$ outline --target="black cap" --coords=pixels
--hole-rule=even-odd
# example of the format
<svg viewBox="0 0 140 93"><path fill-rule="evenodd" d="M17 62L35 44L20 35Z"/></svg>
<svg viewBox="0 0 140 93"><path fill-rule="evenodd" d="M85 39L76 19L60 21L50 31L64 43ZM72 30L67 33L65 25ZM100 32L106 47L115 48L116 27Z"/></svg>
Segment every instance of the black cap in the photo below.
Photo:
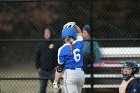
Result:
<svg viewBox="0 0 140 93"><path fill-rule="evenodd" d="M90 25L86 24L85 26L84 24L83 30L86 30L89 34L91 30Z"/></svg>

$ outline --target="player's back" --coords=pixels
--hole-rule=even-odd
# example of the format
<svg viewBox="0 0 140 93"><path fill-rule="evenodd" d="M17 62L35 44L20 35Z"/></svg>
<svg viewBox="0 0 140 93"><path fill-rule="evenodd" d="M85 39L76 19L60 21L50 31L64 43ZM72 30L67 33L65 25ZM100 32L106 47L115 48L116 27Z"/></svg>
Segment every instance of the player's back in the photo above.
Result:
<svg viewBox="0 0 140 93"><path fill-rule="evenodd" d="M57 54L59 54L58 58L58 62L64 62L65 66L64 64L64 69L71 68L82 68L83 66L83 40L82 39L80 40L75 40L72 45L72 54L69 52L71 52L70 49L70 44L68 43L64 44L63 46L59 48L59 53Z"/></svg>

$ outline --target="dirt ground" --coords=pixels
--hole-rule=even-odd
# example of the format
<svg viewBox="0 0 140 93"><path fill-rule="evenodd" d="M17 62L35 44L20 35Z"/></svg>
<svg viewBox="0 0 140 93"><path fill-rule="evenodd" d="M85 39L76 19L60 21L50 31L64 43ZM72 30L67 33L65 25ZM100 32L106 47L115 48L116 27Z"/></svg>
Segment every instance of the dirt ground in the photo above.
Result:
<svg viewBox="0 0 140 93"><path fill-rule="evenodd" d="M40 93L38 92L39 90L39 81L37 80L0 80L0 91L1 89L0 93ZM35 69L34 64L28 63L30 64L18 64L7 67L2 67L0 70L0 77L5 78L31 78L29 77L33 78L37 78L38 76L37 70ZM48 92L46 93L54 93L53 91L52 84L49 80L48 85ZM62 93L64 93L63 90Z"/></svg>

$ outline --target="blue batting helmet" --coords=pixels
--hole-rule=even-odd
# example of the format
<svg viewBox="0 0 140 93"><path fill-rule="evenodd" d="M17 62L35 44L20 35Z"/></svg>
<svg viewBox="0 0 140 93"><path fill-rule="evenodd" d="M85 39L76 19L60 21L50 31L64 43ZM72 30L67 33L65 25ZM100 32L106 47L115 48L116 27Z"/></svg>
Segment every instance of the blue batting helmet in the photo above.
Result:
<svg viewBox="0 0 140 93"><path fill-rule="evenodd" d="M77 38L77 34L75 28L70 26L67 28L63 28L62 30L62 34L61 32L62 39L65 39L67 37L73 37L75 40Z"/></svg>

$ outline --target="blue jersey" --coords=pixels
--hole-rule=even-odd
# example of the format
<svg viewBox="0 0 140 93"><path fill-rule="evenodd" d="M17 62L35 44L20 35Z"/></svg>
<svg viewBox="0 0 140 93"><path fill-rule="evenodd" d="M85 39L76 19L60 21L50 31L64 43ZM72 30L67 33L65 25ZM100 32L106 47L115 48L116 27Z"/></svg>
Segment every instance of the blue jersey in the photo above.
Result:
<svg viewBox="0 0 140 93"><path fill-rule="evenodd" d="M65 43L62 47L59 48L58 53L58 63L64 63L64 69L75 68L82 68L83 66L83 37L81 36L77 36L77 39L73 42L72 47L72 55L70 52L70 44L69 43Z"/></svg>

